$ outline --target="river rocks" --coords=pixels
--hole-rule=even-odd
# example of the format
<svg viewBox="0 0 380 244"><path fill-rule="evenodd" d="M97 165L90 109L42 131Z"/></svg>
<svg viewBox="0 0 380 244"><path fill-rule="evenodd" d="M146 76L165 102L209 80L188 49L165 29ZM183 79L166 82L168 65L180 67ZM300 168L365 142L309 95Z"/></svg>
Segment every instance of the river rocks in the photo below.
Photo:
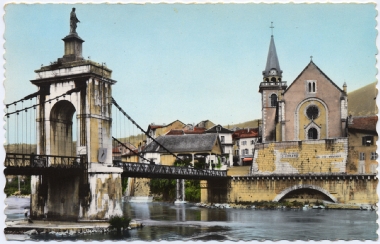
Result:
<svg viewBox="0 0 380 244"><path fill-rule="evenodd" d="M25 232L24 233L24 234L29 235L34 235L38 234L37 230L33 229Z"/></svg>
<svg viewBox="0 0 380 244"><path fill-rule="evenodd" d="M256 207L253 205L246 205L230 203L231 204L225 203L220 203L208 204L202 203L201 203L194 204L198 207L205 208L210 208L227 209L231 208L238 209L253 209Z"/></svg>
<svg viewBox="0 0 380 244"><path fill-rule="evenodd" d="M133 219L133 220L130 221L129 225L128 230L131 229L138 228L142 228L143 226L143 224L142 223L138 221Z"/></svg>
<svg viewBox="0 0 380 244"><path fill-rule="evenodd" d="M4 234L20 235L27 236L24 238L34 235L39 235L54 236L60 238L70 237L75 236L81 235L106 234L114 231L110 230L108 223L104 222L98 224L94 223L76 223L72 222L68 223L55 222L35 221L33 228L23 220L18 222L17 221L18 225L13 225L9 226L9 223L15 223L13 222L7 222L8 227L4 229ZM142 228L143 226L141 220L134 219L130 221L130 226L124 229L124 231L130 230L136 228Z"/></svg>
<svg viewBox="0 0 380 244"><path fill-rule="evenodd" d="M202 208L211 208L226 209L230 208L237 209L288 209L286 208L293 209L300 209L300 207L293 207L295 206L288 207L283 205L273 206L269 204L270 205L266 205L258 206L249 204L229 203L212 203L214 204L206 203L198 203L194 205Z"/></svg>

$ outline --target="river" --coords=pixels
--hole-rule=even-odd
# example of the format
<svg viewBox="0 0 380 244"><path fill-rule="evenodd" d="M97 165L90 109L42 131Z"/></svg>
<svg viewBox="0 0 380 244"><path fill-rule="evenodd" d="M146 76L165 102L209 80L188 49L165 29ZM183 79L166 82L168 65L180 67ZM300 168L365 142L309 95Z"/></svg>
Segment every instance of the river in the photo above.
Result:
<svg viewBox="0 0 380 244"><path fill-rule="evenodd" d="M240 240L377 240L377 215L376 211L311 209L307 210L281 210L227 209L213 209L199 208L192 204L181 205L153 202L155 203L124 203L124 212L131 218L140 220L145 226L141 229L134 229L127 231L121 237L114 234L100 234L82 235L67 237L58 237L50 235L40 235L30 236L35 240L141 240L146 241L157 240L229 240L233 241ZM29 198L7 198L5 203L9 206L5 211L8 220L22 219L24 207L29 206Z"/></svg>

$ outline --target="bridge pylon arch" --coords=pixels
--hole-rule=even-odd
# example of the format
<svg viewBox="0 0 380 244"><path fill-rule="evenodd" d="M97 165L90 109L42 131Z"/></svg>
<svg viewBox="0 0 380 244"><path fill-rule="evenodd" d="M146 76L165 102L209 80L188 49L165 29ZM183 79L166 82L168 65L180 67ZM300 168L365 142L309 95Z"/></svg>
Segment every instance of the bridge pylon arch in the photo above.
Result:
<svg viewBox="0 0 380 244"><path fill-rule="evenodd" d="M50 128L46 128L50 131L50 142L48 150L50 151L49 155L76 156L76 149L73 150L73 139L77 137L73 135L73 117L76 111L75 106L70 101L66 100L60 100L55 103L52 107L50 111L49 120Z"/></svg>
<svg viewBox="0 0 380 244"><path fill-rule="evenodd" d="M336 198L330 194L327 190L321 187L313 185L307 184L301 184L297 185L294 185L285 189L274 198L273 201L276 202L280 201L283 198L289 193L296 190L303 189L308 189L315 190L322 193L328 197L335 203L337 203L338 202Z"/></svg>
<svg viewBox="0 0 380 244"><path fill-rule="evenodd" d="M89 166L81 168L82 172L74 171L64 174L55 167L51 171L32 176L31 215L33 219L44 218L62 220L93 220L106 219L110 216L122 214L121 202L122 194L121 177L122 169L111 167L112 163L112 86L117 82L111 78L112 70L106 67L104 63L100 64L93 61L84 59L82 55L82 40L77 33L70 33L63 39L64 43L64 55L49 65L40 67L36 72L38 77L30 82L38 87L37 108L37 154L42 157L61 158L68 156L78 156ZM73 133L73 123L76 119L76 137ZM72 148L75 136L76 138L76 148ZM69 159L66 164L75 164Z"/></svg>

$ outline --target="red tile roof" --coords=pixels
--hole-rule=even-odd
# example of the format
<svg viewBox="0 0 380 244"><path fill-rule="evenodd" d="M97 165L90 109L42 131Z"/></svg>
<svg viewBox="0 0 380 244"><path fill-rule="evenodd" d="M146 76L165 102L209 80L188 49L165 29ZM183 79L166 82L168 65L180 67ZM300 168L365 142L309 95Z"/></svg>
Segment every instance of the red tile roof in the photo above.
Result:
<svg viewBox="0 0 380 244"><path fill-rule="evenodd" d="M259 128L248 128L246 129L240 129L235 131L232 136L234 140L235 139L246 138L257 137L259 136L258 129Z"/></svg>
<svg viewBox="0 0 380 244"><path fill-rule="evenodd" d="M149 128L152 129L162 128L164 126L162 125L149 125Z"/></svg>
<svg viewBox="0 0 380 244"><path fill-rule="evenodd" d="M372 131L376 132L376 125L378 118L377 116L365 116L361 117L352 117L352 122L350 121L350 117L348 127L350 129L363 130L368 131Z"/></svg>
<svg viewBox="0 0 380 244"><path fill-rule="evenodd" d="M204 134L206 129L205 128L201 128L195 127L194 130L175 129L170 130L166 135L176 135L193 134Z"/></svg>
<svg viewBox="0 0 380 244"><path fill-rule="evenodd" d="M171 130L167 133L165 134L168 135L183 135L184 133L184 131L182 130L173 129Z"/></svg>
<svg viewBox="0 0 380 244"><path fill-rule="evenodd" d="M204 134L205 132L205 130L184 130L184 133L187 134Z"/></svg>

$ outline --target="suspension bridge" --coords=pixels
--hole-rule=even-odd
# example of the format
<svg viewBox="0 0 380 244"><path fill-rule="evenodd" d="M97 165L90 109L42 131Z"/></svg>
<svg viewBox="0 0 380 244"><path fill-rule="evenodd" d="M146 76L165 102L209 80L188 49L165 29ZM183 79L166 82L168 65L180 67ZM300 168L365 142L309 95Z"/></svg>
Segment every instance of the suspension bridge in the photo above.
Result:
<svg viewBox="0 0 380 244"><path fill-rule="evenodd" d="M71 32L63 39L65 47L64 55L56 61L35 71L38 77L30 82L37 87L38 91L6 105L6 139L7 137L4 175L30 175L32 180L31 185L31 217L35 219L84 220L103 220L122 213L120 204L122 196L121 177L212 180L227 179L226 171L162 165L153 163L142 154L144 136L149 138L181 163L182 158L167 149L151 136L130 116L122 108L112 96L112 87L117 82L111 78L112 71L103 63L101 64L82 58L82 40L76 32ZM135 156L136 161L127 161L115 160L112 150L117 147L121 147ZM140 136L141 140L130 141L132 139Z"/></svg>
<svg viewBox="0 0 380 244"><path fill-rule="evenodd" d="M27 100L31 101L33 96L37 97L39 93L34 93L22 99L6 105L7 109L6 115L7 134L8 142L5 147L7 152L5 159L5 175L37 175L52 171L56 169L62 171L74 172L80 170L86 170L88 167L88 162L85 155L75 155L74 142L68 151L62 151L64 155L60 154L56 155L36 154L37 135L36 131L38 120L36 114L36 109L40 104L29 104L24 107L24 101ZM221 177L226 177L226 171L203 169L198 169L186 167L158 165L151 165L144 163L114 161L113 166L122 168L124 177L164 178L202 179L204 180ZM170 154L178 160L183 161L182 159L167 149L148 133L139 125L118 105L116 101L112 98L112 103L120 113L119 117L123 116L143 134L148 137L153 141L157 143ZM112 137L113 143L113 148L117 146L123 147L146 162L151 161L145 158L141 152L137 152L115 137ZM115 125L114 132L119 138L130 138L134 134L121 135L126 124L125 119L121 124L117 121L113 121ZM78 92L81 90L74 88L65 93L45 101L45 104L54 101L67 101L65 96L70 96L74 91ZM58 140L58 152L61 147L65 148L66 145L59 145L62 142ZM13 111L7 112L12 105L15 106ZM21 102L21 108L17 107ZM68 129L60 127L60 129Z"/></svg>

